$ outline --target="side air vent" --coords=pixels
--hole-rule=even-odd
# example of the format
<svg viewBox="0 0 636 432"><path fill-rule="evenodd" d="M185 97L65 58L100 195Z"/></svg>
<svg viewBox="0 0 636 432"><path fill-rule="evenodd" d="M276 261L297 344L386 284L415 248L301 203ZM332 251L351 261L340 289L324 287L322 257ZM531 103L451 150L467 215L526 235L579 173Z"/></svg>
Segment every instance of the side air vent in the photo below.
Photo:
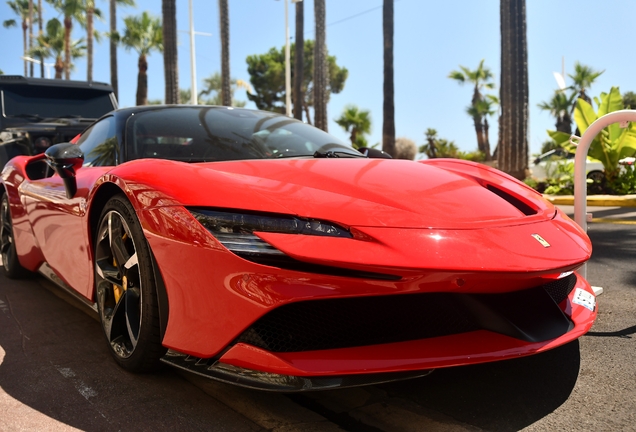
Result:
<svg viewBox="0 0 636 432"><path fill-rule="evenodd" d="M490 184L485 187L490 191L506 201L512 205L520 211L527 216L537 214L537 211L533 208L519 199L505 191L498 188Z"/></svg>

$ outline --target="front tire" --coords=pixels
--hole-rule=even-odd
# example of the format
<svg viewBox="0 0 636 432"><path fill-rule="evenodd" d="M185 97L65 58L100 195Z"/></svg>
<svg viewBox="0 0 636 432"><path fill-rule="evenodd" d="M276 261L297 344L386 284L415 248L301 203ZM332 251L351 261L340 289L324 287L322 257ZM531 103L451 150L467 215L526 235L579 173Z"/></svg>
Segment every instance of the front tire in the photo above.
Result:
<svg viewBox="0 0 636 432"><path fill-rule="evenodd" d="M118 194L108 201L101 214L94 243L95 277L97 304L101 323L112 354L116 361L125 369L132 372L147 372L156 370L160 365L159 360L167 351L161 344L158 306L154 277L149 248L132 206L124 196Z"/></svg>
<svg viewBox="0 0 636 432"><path fill-rule="evenodd" d="M19 262L15 244L15 238L13 232L13 228L9 205L8 194L3 191L0 203L0 251L2 262L3 274L10 279L18 279L27 276L29 273Z"/></svg>

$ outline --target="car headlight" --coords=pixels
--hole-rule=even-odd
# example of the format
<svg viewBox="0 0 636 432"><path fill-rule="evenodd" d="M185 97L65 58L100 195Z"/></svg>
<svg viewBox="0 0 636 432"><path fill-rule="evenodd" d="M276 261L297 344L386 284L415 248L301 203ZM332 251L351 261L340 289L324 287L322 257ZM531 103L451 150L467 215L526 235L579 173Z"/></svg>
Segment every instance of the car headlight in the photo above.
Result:
<svg viewBox="0 0 636 432"><path fill-rule="evenodd" d="M349 231L333 223L314 219L307 219L282 215L233 213L196 208L188 209L197 220L218 240L229 250L238 255L248 254L269 255L284 255L283 253L252 233L256 232L267 232L306 235L353 238Z"/></svg>

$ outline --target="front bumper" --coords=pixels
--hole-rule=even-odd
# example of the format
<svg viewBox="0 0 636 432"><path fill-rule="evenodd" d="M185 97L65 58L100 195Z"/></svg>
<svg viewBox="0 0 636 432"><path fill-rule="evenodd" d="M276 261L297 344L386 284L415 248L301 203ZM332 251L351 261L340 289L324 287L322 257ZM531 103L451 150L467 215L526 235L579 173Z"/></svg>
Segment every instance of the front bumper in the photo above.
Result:
<svg viewBox="0 0 636 432"><path fill-rule="evenodd" d="M263 390L293 392L365 385L425 376L435 369L440 368L489 362L522 357L547 351L577 339L588 331L596 318L596 305L583 304L575 297L585 293L586 298L595 298L593 290L585 280L577 275L574 287L558 307L570 323L569 328L557 337L538 341L525 339L482 329L451 335L390 343L342 348L292 352L273 352L242 342L235 343L220 356L205 359L189 356L172 351L164 358L165 362L186 370L218 380ZM544 318L538 315L537 320Z"/></svg>

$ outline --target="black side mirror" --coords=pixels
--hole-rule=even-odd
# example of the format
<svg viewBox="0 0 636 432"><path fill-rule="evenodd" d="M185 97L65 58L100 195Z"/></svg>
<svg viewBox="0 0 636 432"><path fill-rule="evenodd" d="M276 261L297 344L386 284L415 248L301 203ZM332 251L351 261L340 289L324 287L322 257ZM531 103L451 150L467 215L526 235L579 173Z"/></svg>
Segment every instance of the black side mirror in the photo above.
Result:
<svg viewBox="0 0 636 432"><path fill-rule="evenodd" d="M357 150L365 156L369 158L377 158L392 159L392 156L385 152L381 150L373 148L363 147L361 147Z"/></svg>
<svg viewBox="0 0 636 432"><path fill-rule="evenodd" d="M82 166L84 160L84 156L79 146L69 143L61 143L52 146L47 149L45 153L48 165L63 179L68 199L73 198L77 191L77 184L75 176L76 171Z"/></svg>

